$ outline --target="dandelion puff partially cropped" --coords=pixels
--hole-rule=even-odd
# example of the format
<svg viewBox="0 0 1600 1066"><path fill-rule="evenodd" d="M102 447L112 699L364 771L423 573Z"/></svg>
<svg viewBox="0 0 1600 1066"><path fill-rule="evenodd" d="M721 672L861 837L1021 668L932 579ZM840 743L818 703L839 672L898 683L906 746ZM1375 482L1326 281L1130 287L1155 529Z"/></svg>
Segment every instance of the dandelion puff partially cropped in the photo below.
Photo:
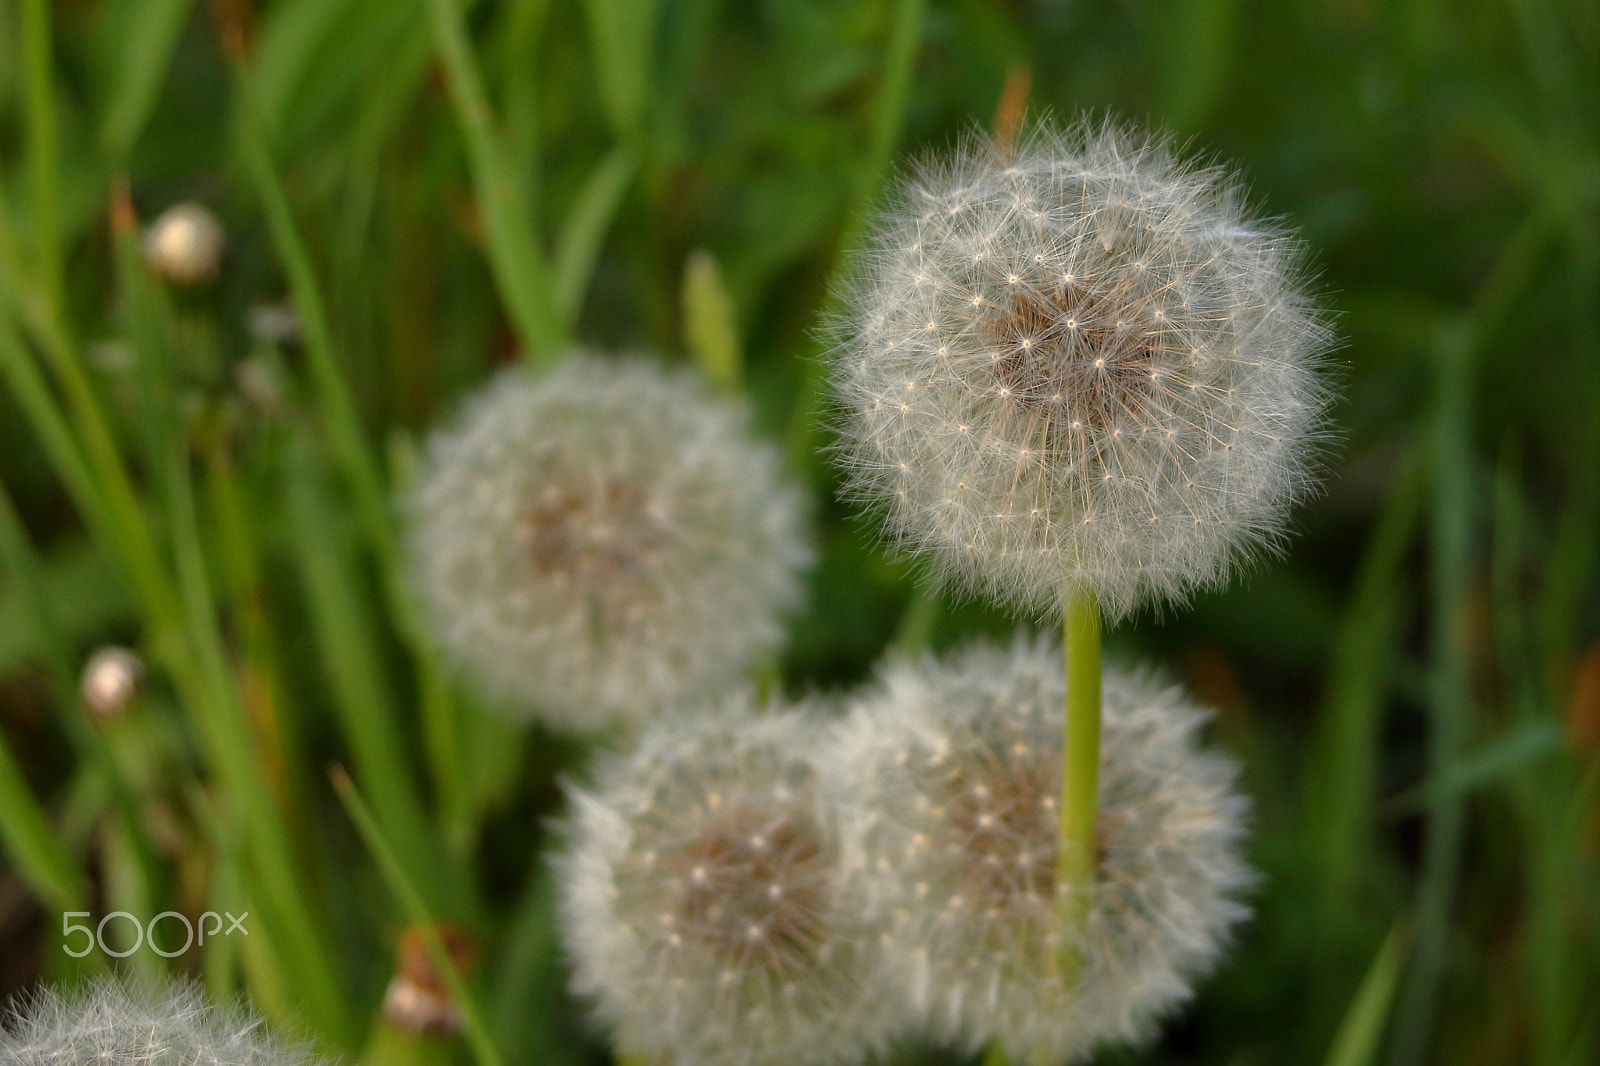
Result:
<svg viewBox="0 0 1600 1066"><path fill-rule="evenodd" d="M690 373L667 371L643 358L607 360L579 354L538 378L507 370L468 403L454 426L435 436L411 506L411 557L415 578L445 652L494 696L561 727L590 731L639 718L659 707L736 682L748 665L782 640L782 617L800 598L799 574L810 561L801 492L781 480L778 450L751 437L743 404L710 396Z"/></svg>
<svg viewBox="0 0 1600 1066"><path fill-rule="evenodd" d="M637 750L604 764L592 789L573 790L567 850L559 860L563 935L574 969L573 985L612 1032L617 1049L666 1066L799 1066L857 1060L882 1039L893 1018L879 993L858 983L859 945L856 917L838 906L838 849L834 817L818 803L815 741L823 728L806 709L757 714L752 697L741 695L707 718L657 723L644 731Z"/></svg>
<svg viewBox="0 0 1600 1066"><path fill-rule="evenodd" d="M66 992L44 989L21 1002L0 1032L0 1066L328 1066L330 1061L316 1056L308 1049L277 1040L265 1031L261 1020L242 1008L213 1006L195 985L180 984L158 992L144 991L105 977Z"/></svg>
<svg viewBox="0 0 1600 1066"><path fill-rule="evenodd" d="M884 510L890 535L955 587L1048 615L1073 591L1092 592L1109 620L1222 583L1251 552L1276 547L1289 506L1307 492L1329 392L1318 374L1331 334L1308 296L1302 251L1280 228L1250 215L1238 180L1221 168L1181 163L1163 139L1086 119L1062 130L1041 124L1009 151L972 136L950 158L930 160L902 179L844 289L849 310L838 327L834 390L841 409L840 450L854 495Z"/></svg>
<svg viewBox="0 0 1600 1066"><path fill-rule="evenodd" d="M878 982L902 989L936 1037L973 1049L998 1039L1017 1062L1083 1060L1101 1043L1139 1041L1152 1035L1157 1022L1191 997L1194 982L1212 969L1234 926L1249 914L1238 896L1253 881L1240 853L1248 802L1234 790L1235 764L1199 746L1197 733L1208 716L1177 689L1140 674L1105 671L1098 846L1079 980L1069 983L1061 976L1056 928L1057 850L1064 682L1059 646L1020 639L1010 650L979 644L947 660L892 661L875 692L859 699L826 761L856 814L846 820L847 899L883 932Z"/></svg>

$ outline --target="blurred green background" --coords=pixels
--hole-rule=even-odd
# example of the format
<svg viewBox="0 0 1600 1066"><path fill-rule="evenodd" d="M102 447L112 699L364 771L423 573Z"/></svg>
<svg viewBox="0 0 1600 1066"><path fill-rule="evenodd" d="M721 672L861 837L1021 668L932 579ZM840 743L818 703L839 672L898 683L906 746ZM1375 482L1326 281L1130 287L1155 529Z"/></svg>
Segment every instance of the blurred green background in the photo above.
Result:
<svg viewBox="0 0 1600 1066"><path fill-rule="evenodd" d="M370 1063L478 1061L497 1043L508 1064L610 1061L563 992L540 848L584 745L479 715L420 634L397 565L395 505L425 431L499 364L551 358L573 342L731 367L816 498L821 559L781 670L789 690L837 689L865 677L887 643L948 645L973 632L1010 633L1015 619L915 592L914 576L833 498L817 382L830 280L897 162L1018 111L1113 112L1172 132L1189 152L1238 164L1256 200L1307 240L1344 344L1325 494L1299 513L1289 552L1221 592L1110 634L1111 654L1152 659L1219 709L1214 738L1240 756L1256 807L1257 915L1218 974L1148 1052L1106 1053L1104 1063L1580 1065L1600 1060L1600 7L1546 0L1125 0L755 0L0 0L0 948L0 995L80 968L59 949L61 912L252 910L252 934L167 962L143 949L127 965L197 974L219 995L245 986L263 1009ZM424 907L477 941L466 1040L413 1041L372 1022L415 909L390 890L403 880ZM140 228L182 200L209 206L227 235L219 274L198 286L167 285L146 266ZM150 671L137 702L116 721L92 722L77 692L83 659L108 641L139 649ZM378 860L327 776L330 761L350 767L398 876Z"/></svg>

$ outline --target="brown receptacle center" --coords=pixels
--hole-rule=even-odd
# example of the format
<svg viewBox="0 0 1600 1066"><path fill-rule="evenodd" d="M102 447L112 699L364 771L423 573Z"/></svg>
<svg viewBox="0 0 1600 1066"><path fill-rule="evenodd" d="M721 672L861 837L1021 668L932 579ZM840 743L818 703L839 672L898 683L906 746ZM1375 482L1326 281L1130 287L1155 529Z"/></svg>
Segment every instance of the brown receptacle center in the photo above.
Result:
<svg viewBox="0 0 1600 1066"><path fill-rule="evenodd" d="M1024 895L1047 901L1055 896L1058 852L1060 767L1054 759L1042 758L1030 751L987 750L973 753L960 761L961 772L947 780L943 805L945 819L964 855L961 877L963 890L975 899L999 906ZM1115 828L1103 811L1097 828L1096 865L1105 861L1107 833Z"/></svg>
<svg viewBox="0 0 1600 1066"><path fill-rule="evenodd" d="M1106 292L1085 284L1057 280L1052 286L1015 285L1000 302L990 303L980 326L986 358L979 364L994 390L1028 414L1030 422L1046 421L1053 439L1064 440L1078 434L1112 432L1131 423L1146 424L1155 399L1163 392L1162 375L1169 362L1162 348L1163 328L1149 302L1126 291Z"/></svg>
<svg viewBox="0 0 1600 1066"><path fill-rule="evenodd" d="M1056 807L1059 790L1059 770L1032 756L985 752L963 761L963 773L950 780L944 808L946 819L966 856L961 873L964 890L976 898L1000 903L1024 894L1046 899L1054 895L1058 824Z"/></svg>
<svg viewBox="0 0 1600 1066"><path fill-rule="evenodd" d="M541 489L526 513L529 558L535 573L558 586L575 586L600 605L637 601L637 584L668 537L652 510L646 489L625 480L609 480L598 485L574 485L554 478Z"/></svg>
<svg viewBox="0 0 1600 1066"><path fill-rule="evenodd" d="M724 812L665 860L665 871L680 887L673 913L670 934L708 949L727 961L787 972L807 966L824 934L823 917L828 898L831 852L819 824L799 806L790 809L747 806Z"/></svg>

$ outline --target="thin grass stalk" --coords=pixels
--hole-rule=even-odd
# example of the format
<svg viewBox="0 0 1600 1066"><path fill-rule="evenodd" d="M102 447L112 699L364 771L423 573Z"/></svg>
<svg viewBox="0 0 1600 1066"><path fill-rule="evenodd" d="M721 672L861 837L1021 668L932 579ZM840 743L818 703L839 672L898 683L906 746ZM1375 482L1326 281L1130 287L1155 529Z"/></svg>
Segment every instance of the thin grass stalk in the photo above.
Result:
<svg viewBox="0 0 1600 1066"><path fill-rule="evenodd" d="M100 151L113 169L121 169L154 110L168 67L193 5L193 0L144 0L128 7L129 25L124 36L114 89L109 96L111 102L99 133Z"/></svg>
<svg viewBox="0 0 1600 1066"><path fill-rule="evenodd" d="M244 56L235 56L233 83L241 144L252 185L266 215L273 246L283 266L301 329L317 408L343 476L349 481L364 529L386 572L392 572L398 561L378 465L365 440L351 389L337 360L327 315L310 256L295 222L283 184L272 161L262 118Z"/></svg>
<svg viewBox="0 0 1600 1066"><path fill-rule="evenodd" d="M199 691L183 693L188 704L206 709L203 722L233 801L238 804L252 845L250 854L261 897L274 919L273 937L289 951L298 998L305 1013L334 1041L348 1046L353 1032L346 999L325 931L320 928L295 873L292 845L259 768L228 656L216 627L216 608L203 554L186 451L176 451L170 458L169 484L174 488L170 521L179 580L187 610L189 645L196 659Z"/></svg>
<svg viewBox="0 0 1600 1066"><path fill-rule="evenodd" d="M389 887L411 924L422 930L435 971L446 986L451 1002L460 1013L464 1032L477 1066L501 1066L501 1058L484 1023L482 1014L439 936L436 924L419 893L409 880L373 816L348 775L342 768L334 767L330 775L336 791Z"/></svg>
<svg viewBox="0 0 1600 1066"><path fill-rule="evenodd" d="M160 417L177 405L171 392L167 321L139 261L134 220L124 202L113 209L120 277L130 309L146 409L146 434L153 476L163 496L177 572L178 630L168 638L180 665L168 664L185 705L195 717L211 757L238 802L237 814L244 818L265 900L286 940L297 981L311 1005L308 1011L338 1040L349 1033L335 969L297 873L290 838L257 759L235 673L217 627L217 609L206 570L188 465L188 445L181 428ZM118 455L114 472L127 479Z"/></svg>
<svg viewBox="0 0 1600 1066"><path fill-rule="evenodd" d="M539 247L531 206L512 166L489 107L481 73L473 56L457 0L428 0L437 47L444 67L455 116L466 144L474 184L483 214L484 236L494 280L531 364L537 366L560 352L571 340L554 309L551 286Z"/></svg>
<svg viewBox="0 0 1600 1066"><path fill-rule="evenodd" d="M168 645L180 628L178 602L110 427L74 347L39 289L28 286L4 212L0 214L0 295L8 306L0 307L0 358L6 362L7 374L86 523L116 546L151 629L151 642L170 654ZM42 352L66 400L64 409L58 404L35 364L33 355L4 320L9 312Z"/></svg>
<svg viewBox="0 0 1600 1066"><path fill-rule="evenodd" d="M1378 792L1377 757L1383 700L1393 673L1393 650L1405 612L1406 586L1401 576L1418 530L1427 484L1425 463L1409 460L1395 473L1356 570L1353 593L1336 635L1327 688L1312 749L1316 762L1308 780L1304 809L1309 811L1322 900L1319 911L1324 936L1338 940L1348 928L1351 895L1357 888L1363 863L1371 851L1371 811Z"/></svg>
<svg viewBox="0 0 1600 1066"><path fill-rule="evenodd" d="M314 634L334 707L366 792L374 797L374 809L412 880L436 906L438 902L437 853L411 770L409 752L399 728L398 710L382 664L374 621L365 607L367 598L360 584L356 557L339 525L310 440L301 432L288 441L284 486Z"/></svg>
<svg viewBox="0 0 1600 1066"><path fill-rule="evenodd" d="M1447 956L1465 829L1464 797L1448 790L1447 782L1464 749L1471 727L1473 701L1467 593L1472 571L1471 544L1474 505L1471 436L1473 380L1472 361L1476 337L1469 322L1454 320L1441 325L1433 350L1434 405L1431 450L1433 464L1429 579L1433 630L1430 638L1428 766L1431 790L1417 903L1417 949L1396 1031L1391 1062L1396 1066L1415 1066L1423 1061L1432 1036Z"/></svg>
<svg viewBox="0 0 1600 1066"><path fill-rule="evenodd" d="M291 703L286 700L281 637L265 602L261 552L255 533L259 526L259 515L236 472L226 441L218 434L205 443L205 509L223 576L223 585L239 638L241 680L249 717L273 758L267 770L268 786L280 799L292 839L301 844L306 798L312 795L300 720Z"/></svg>
<svg viewBox="0 0 1600 1066"><path fill-rule="evenodd" d="M415 653L425 755L434 785L436 803L445 843L456 856L465 856L471 845L475 826L482 811L468 798L474 794L467 782L468 769L463 762L462 723L443 665L432 640L422 632L420 610L409 589L400 587L398 575L391 580L392 597L404 598L402 623ZM389 452L395 495L403 500L410 497L415 479L416 454L408 439L398 432L390 438Z"/></svg>
<svg viewBox="0 0 1600 1066"><path fill-rule="evenodd" d="M319 938L309 931L309 915L295 881L290 851L266 792L256 777L249 735L229 698L226 671L217 669L223 659L208 596L204 598L204 614L194 596L181 597L166 569L119 450L76 351L40 297L16 290L20 275L13 267L10 242L0 233L0 270L10 275L10 300L44 351L68 399L74 425L73 443L82 448L97 507L85 518L118 547L141 607L151 648L173 679L183 704L193 717L212 760L230 786L244 796L263 878L285 928L290 929L309 984L301 986L317 998L316 1008L327 1013L330 1034L343 1033L337 1019L343 1001L332 996L335 985L317 974L332 974ZM57 437L60 421L43 403L49 393L30 387L47 433ZM8 347L8 366L30 358L19 343ZM77 470L64 441L58 441L69 477ZM26 385L37 384L29 372L11 374ZM191 554L199 559L197 538Z"/></svg>
<svg viewBox="0 0 1600 1066"><path fill-rule="evenodd" d="M284 267L304 335L318 409L341 472L352 488L364 533L377 558L390 613L416 659L425 712L436 727L456 714L435 650L423 630L418 611L408 588L378 465L363 436L352 393L335 356L331 331L310 256L293 218L283 186L272 162L244 54L234 55L234 81L244 152L256 192L267 214L274 246ZM435 763L444 796L460 796L459 767Z"/></svg>
<svg viewBox="0 0 1600 1066"><path fill-rule="evenodd" d="M1452 906L1464 831L1464 796L1450 792L1451 770L1465 743L1471 706L1471 667L1465 603L1469 575L1472 501L1471 427L1475 348L1501 325L1518 295L1526 289L1546 245L1555 215L1549 202L1537 202L1503 248L1491 274L1477 292L1466 315L1441 324L1431 349L1434 402L1430 456L1433 469L1430 547L1431 616L1433 628L1428 685L1430 720L1428 771L1431 795L1417 905L1416 949L1405 987L1390 1057L1391 1066L1415 1066L1423 1060L1431 1035L1446 963Z"/></svg>
<svg viewBox="0 0 1600 1066"><path fill-rule="evenodd" d="M1323 1066L1371 1066L1376 1060L1403 966L1405 943L1401 928L1397 926L1392 928L1382 943L1348 1008Z"/></svg>
<svg viewBox="0 0 1600 1066"><path fill-rule="evenodd" d="M46 672L53 688L61 723L81 761L105 782L107 794L119 820L117 827L129 843L130 855L137 861L147 880L155 880L158 864L143 823L143 814L102 731L94 727L82 711L80 677L69 658L70 643L62 634L40 577L44 566L30 541L19 512L4 484L0 481L0 562L8 576L7 589L14 601L19 601L39 638ZM33 844L58 851L84 879L84 892L69 909L81 910L90 893L86 872L70 850L61 847L61 832L55 831L45 840L33 840ZM19 773L0 775L19 785L24 779Z"/></svg>
<svg viewBox="0 0 1600 1066"><path fill-rule="evenodd" d="M554 1003L561 997L565 974L561 961L554 875L547 863L535 861L505 929L497 968L492 981L494 992L490 1022L499 1047L522 1049L526 1060L552 1066L577 1063L578 1050L563 1046L556 1026L552 1024L558 1016L554 1011L532 1012L525 1007L529 1002Z"/></svg>
<svg viewBox="0 0 1600 1066"><path fill-rule="evenodd" d="M27 787L27 779L4 736L0 734L0 839L13 866L28 886L43 901L59 911L79 911L88 897L89 881L83 869L60 844L56 830L48 814Z"/></svg>
<svg viewBox="0 0 1600 1066"><path fill-rule="evenodd" d="M626 144L619 144L603 157L584 184L568 213L557 240L552 288L555 309L569 330L575 325L591 281L604 237L639 164L638 151Z"/></svg>
<svg viewBox="0 0 1600 1066"><path fill-rule="evenodd" d="M104 502L68 421L31 353L5 313L6 308L0 305L0 370L44 451L48 461L86 527L101 540L115 542Z"/></svg>
<svg viewBox="0 0 1600 1066"><path fill-rule="evenodd" d="M35 274L39 292L52 318L59 313L61 304L62 258L59 224L59 157L52 52L53 46L50 7L46 0L21 0L21 28L25 122Z"/></svg>

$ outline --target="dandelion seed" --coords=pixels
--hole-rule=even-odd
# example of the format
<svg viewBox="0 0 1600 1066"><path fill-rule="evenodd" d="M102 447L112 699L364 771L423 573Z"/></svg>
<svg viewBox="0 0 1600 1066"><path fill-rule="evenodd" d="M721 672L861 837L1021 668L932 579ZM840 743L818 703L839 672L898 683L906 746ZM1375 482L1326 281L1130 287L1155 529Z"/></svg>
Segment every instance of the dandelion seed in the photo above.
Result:
<svg viewBox="0 0 1600 1066"><path fill-rule="evenodd" d="M826 762L854 810L878 814L872 821L845 821L846 899L889 932L872 981L907 991L917 1011L940 1037L973 1048L999 1039L1016 1061L1077 1059L1102 1043L1140 1040L1190 996L1194 981L1212 968L1232 928L1248 915L1237 896L1253 880L1240 855L1248 802L1235 791L1233 762L1198 746L1196 734L1207 716L1180 691L1136 674L1105 672L1098 845L1079 976L1065 980L1057 964L1057 859L1064 679L1058 646L1020 639L1010 650L979 645L945 662L900 660L887 667L878 691L859 700Z"/></svg>
<svg viewBox="0 0 1600 1066"><path fill-rule="evenodd" d="M8 1026L0 1029L0 1066L328 1066L328 1060L314 1056L309 1049L281 1042L265 1032L260 1020L245 1010L212 1006L195 986L180 984L159 993L146 993L107 978L64 992L43 989L14 1007Z"/></svg>
<svg viewBox="0 0 1600 1066"><path fill-rule="evenodd" d="M1041 126L1006 157L988 141L969 140L951 160L926 164L903 181L847 291L850 310L839 331L833 388L845 412L899 379L919 381L919 407L894 424L846 416L839 450L855 497L885 509L888 533L904 548L927 557L944 581L1043 614L1055 613L1067 592L1092 592L1112 622L1149 603L1181 600L1196 589L1218 585L1251 552L1276 547L1288 507L1307 492L1328 393L1317 374L1331 335L1306 294L1301 249L1284 232L1247 214L1238 181L1220 169L1184 165L1163 142L1107 124L1079 123L1062 132ZM1018 195L1056 207L1044 218L1017 212ZM963 210L920 215L908 206L954 202ZM958 482L970 489L960 507L940 508ZM1005 463L995 457L1026 449L1033 461ZM994 251L980 261L968 251L978 242ZM905 283L917 273L938 281L931 286ZM1030 516L1026 521L993 522L996 514ZM1148 522L1151 513L1184 521Z"/></svg>
<svg viewBox="0 0 1600 1066"><path fill-rule="evenodd" d="M750 438L743 406L709 396L690 374L665 372L643 358L610 361L579 355L537 380L509 370L471 401L455 426L432 439L429 461L410 506L412 569L440 640L451 658L495 696L562 727L587 731L636 720L662 706L734 683L752 660L780 642L782 614L800 600L799 574L811 559L803 534L803 497L780 479L777 449Z"/></svg>
<svg viewBox="0 0 1600 1066"><path fill-rule="evenodd" d="M862 934L852 915L838 908L838 851L834 815L818 803L815 739L820 727L801 710L756 716L750 696L734 697L713 717L647 726L635 751L602 767L594 790L574 790L568 852L559 860L563 930L578 992L591 999L621 1049L678 1066L795 1066L856 1060L882 1041L892 1016L877 993L857 980Z"/></svg>

